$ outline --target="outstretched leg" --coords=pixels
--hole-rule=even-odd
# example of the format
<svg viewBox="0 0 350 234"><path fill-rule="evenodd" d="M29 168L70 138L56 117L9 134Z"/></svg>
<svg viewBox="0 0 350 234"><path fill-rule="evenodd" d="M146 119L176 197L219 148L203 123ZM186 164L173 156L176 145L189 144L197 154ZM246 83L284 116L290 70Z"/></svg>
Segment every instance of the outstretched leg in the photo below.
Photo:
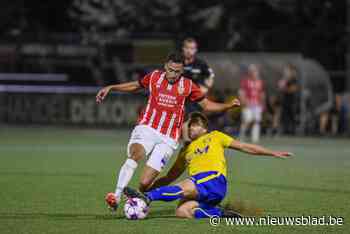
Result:
<svg viewBox="0 0 350 234"><path fill-rule="evenodd" d="M197 201L193 200L181 200L179 204L176 209L175 213L177 217L182 218L194 218L194 214L195 208L198 208L199 204Z"/></svg>
<svg viewBox="0 0 350 234"><path fill-rule="evenodd" d="M124 194L128 197L137 197L143 199L147 203L149 203L153 201L165 201L167 202L185 198L188 199L194 199L196 198L198 193L196 189L195 184L189 179L187 179L183 181L176 185L170 186L165 186L157 188L143 194L143 193L139 192L136 190L129 187L124 188Z"/></svg>
<svg viewBox="0 0 350 234"><path fill-rule="evenodd" d="M145 151L144 147L140 144L136 143L130 145L129 152L129 157L125 162L121 168L119 172L115 193L108 193L105 198L106 202L111 210L114 211L116 210L120 201L123 190L128 184L130 181L137 167L139 161L143 159L145 156Z"/></svg>
<svg viewBox="0 0 350 234"><path fill-rule="evenodd" d="M145 156L146 155L144 147L140 144L136 143L130 145L130 147L129 151L130 157L126 160L124 164L121 168L120 170L117 184L115 194L118 199L120 199L123 189L127 186L131 179L138 164L138 162L142 160Z"/></svg>

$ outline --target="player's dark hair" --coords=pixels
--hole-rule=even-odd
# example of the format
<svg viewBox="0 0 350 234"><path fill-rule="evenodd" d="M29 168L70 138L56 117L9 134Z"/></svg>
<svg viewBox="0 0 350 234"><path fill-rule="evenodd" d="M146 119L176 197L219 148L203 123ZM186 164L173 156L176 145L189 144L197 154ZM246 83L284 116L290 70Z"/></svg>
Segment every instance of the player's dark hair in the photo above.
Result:
<svg viewBox="0 0 350 234"><path fill-rule="evenodd" d="M199 112L192 112L191 114L190 112L189 119L189 126L191 126L191 124L198 124L202 125L205 129L208 129L208 119L203 113Z"/></svg>
<svg viewBox="0 0 350 234"><path fill-rule="evenodd" d="M169 54L168 55L166 61L167 62L171 61L175 63L180 63L184 64L184 55L183 57L182 53L178 52L173 52Z"/></svg>
<svg viewBox="0 0 350 234"><path fill-rule="evenodd" d="M189 38L185 38L183 41L183 47L185 43L196 43L197 45L197 41L192 37L187 37Z"/></svg>

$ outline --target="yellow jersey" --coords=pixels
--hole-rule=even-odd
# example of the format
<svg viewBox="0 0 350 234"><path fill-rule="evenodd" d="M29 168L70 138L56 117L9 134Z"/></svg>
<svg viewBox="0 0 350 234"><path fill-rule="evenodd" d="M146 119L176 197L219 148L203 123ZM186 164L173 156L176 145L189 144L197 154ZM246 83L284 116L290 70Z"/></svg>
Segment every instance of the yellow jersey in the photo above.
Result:
<svg viewBox="0 0 350 234"><path fill-rule="evenodd" d="M226 162L224 154L224 149L228 147L234 139L231 137L221 132L217 131L213 131L198 138L192 142L185 148L181 151L178 157L181 157L178 159L186 161L187 166L189 175L192 176L199 173L210 171L217 171L222 174L226 177L227 173L227 169Z"/></svg>

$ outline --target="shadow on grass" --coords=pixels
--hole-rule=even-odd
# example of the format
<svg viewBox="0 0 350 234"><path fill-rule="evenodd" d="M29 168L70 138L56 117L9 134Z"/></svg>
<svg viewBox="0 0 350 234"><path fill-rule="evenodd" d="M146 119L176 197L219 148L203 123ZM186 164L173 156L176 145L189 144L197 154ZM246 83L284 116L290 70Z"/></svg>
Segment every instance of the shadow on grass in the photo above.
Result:
<svg viewBox="0 0 350 234"><path fill-rule="evenodd" d="M304 191L315 192L332 193L336 194L341 193L346 194L350 194L350 190L335 189L315 188L306 187L289 185L275 184L270 184L258 183L252 182L240 181L240 183L244 185L255 186L271 188L282 190Z"/></svg>
<svg viewBox="0 0 350 234"><path fill-rule="evenodd" d="M125 219L124 215L117 214L119 215L111 214L93 214L71 213L45 213L41 212L35 213L21 213L17 212L13 213L12 212L6 213L1 212L0 215L0 220L4 220L9 219L7 220L15 219L20 220L41 219L64 220L116 220ZM151 212L147 219L158 219L171 218L175 218L174 211L173 209L167 209L165 210L155 210Z"/></svg>
<svg viewBox="0 0 350 234"><path fill-rule="evenodd" d="M147 218L148 219L163 219L176 218L175 215L175 209L155 209L151 211L151 212Z"/></svg>

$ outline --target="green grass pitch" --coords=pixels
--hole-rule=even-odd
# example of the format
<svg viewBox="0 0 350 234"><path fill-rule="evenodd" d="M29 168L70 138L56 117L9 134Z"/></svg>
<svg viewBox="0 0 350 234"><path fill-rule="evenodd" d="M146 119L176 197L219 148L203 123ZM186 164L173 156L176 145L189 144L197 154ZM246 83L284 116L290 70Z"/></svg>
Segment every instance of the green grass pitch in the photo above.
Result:
<svg viewBox="0 0 350 234"><path fill-rule="evenodd" d="M153 203L149 217L145 220L137 221L124 220L121 209L116 216L111 215L104 204L104 197L107 192L114 190L117 173L126 156L126 146L129 134L129 130L89 130L54 128L10 127L2 126L0 132L0 233L75 233L168 233L256 233L349 233L350 211L350 139L284 138L264 139L262 143L275 149L289 150L295 153L294 159L286 160L248 156L232 151L227 151L229 189L227 197L233 200L240 200L260 208L264 211L263 215L280 216L291 216L310 215L315 216L330 215L343 217L345 224L341 226L227 226L223 224L217 227L211 227L208 220L182 220L174 217L174 209L177 203ZM132 185L137 186L141 165L132 181Z"/></svg>

